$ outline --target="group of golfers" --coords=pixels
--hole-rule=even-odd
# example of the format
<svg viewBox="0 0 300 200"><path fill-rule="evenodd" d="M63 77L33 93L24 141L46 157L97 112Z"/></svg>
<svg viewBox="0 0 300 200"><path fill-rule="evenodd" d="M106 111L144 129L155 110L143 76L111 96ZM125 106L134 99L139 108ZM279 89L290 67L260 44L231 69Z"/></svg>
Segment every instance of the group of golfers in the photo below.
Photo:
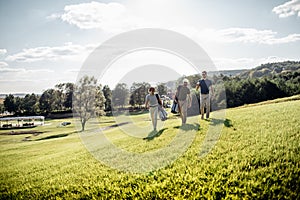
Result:
<svg viewBox="0 0 300 200"><path fill-rule="evenodd" d="M206 111L206 119L210 118L209 117L210 111L210 100L213 94L212 81L207 78L207 72L203 70L202 74L202 78L198 81L196 86L196 90L200 90L200 107L201 119L204 119L204 111ZM187 110L191 107L192 103L191 93L188 86L189 82L187 79L183 79L183 84L178 86L176 90L174 101L178 104L178 110L180 114L182 125L186 125L187 115ZM159 95L155 93L155 88L150 86L149 93L145 99L145 107L149 109L149 112L153 127L153 130L156 131L157 127L157 119L158 113L162 106L162 104Z"/></svg>

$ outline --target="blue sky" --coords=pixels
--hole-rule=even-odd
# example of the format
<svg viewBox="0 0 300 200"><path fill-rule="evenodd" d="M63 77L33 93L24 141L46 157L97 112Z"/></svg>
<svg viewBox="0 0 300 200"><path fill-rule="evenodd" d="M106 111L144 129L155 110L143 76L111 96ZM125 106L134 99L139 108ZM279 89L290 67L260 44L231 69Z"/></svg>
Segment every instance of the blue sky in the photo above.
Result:
<svg viewBox="0 0 300 200"><path fill-rule="evenodd" d="M90 53L103 42L118 34L139 28L162 28L172 30L185 35L195 41L205 50L219 70L253 68L263 63L290 60L300 60L300 0L247 0L243 1L237 0L222 0L214 1L192 0L145 0L111 1L59 0L47 1L34 0L18 1L14 0L8 1L0 0L0 93L14 93L19 92L32 93L42 93L45 89L53 88L56 83L74 82L83 63ZM131 62L124 58L123 66L130 65L135 56L131 56ZM137 54L138 59L150 58L148 54ZM187 70L183 72L178 71L179 75L193 73ZM103 84L113 84L108 81L112 78L106 78ZM160 63L153 63L148 59L148 63L143 62L143 65ZM115 76L116 82L123 75L119 74L119 78Z"/></svg>

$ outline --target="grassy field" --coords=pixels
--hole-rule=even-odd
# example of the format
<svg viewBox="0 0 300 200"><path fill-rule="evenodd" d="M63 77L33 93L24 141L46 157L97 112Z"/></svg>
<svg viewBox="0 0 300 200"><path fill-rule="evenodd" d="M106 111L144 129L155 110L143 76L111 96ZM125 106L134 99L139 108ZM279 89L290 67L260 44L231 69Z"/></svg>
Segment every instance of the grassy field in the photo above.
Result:
<svg viewBox="0 0 300 200"><path fill-rule="evenodd" d="M105 117L100 120L100 125L89 123L86 132L78 133L74 125L74 119L54 120L46 121L46 125L32 129L37 134L17 134L11 135L10 131L0 130L0 155L1 163L0 171L1 199L119 199L123 198L132 199L193 199L197 198L224 199L300 199L300 102L299 97L226 110L226 118L222 132L218 141L210 153L203 157L199 156L209 126L213 121L200 120L199 116L191 117L188 121L193 122L187 130L181 128L179 119L171 114L163 128L158 135L144 139L150 132L136 132L134 136L124 134L120 129L135 132L133 125L142 126L149 123L148 114L132 115L133 123L126 124L120 127L111 128L104 131L105 135L117 146L131 152L141 153L161 148L171 143L177 135L189 134L189 130L196 130L192 143L186 151L173 162L164 167L157 170L145 173L134 173L119 171L98 161L85 147L81 138L102 127L106 127L114 124L114 117ZM72 125L64 127L59 124L64 121L71 121Z"/></svg>

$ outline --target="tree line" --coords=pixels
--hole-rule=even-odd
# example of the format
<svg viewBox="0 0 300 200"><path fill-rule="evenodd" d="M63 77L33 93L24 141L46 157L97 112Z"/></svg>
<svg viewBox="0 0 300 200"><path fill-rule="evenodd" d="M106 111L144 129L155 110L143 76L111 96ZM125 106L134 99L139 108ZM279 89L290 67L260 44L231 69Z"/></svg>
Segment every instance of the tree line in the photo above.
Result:
<svg viewBox="0 0 300 200"><path fill-rule="evenodd" d="M225 103L229 108L268 100L300 94L300 71L292 71L294 72L282 73L278 75L267 76L260 78L245 78L225 76L221 74L209 78L213 80L215 90L215 94L212 100L213 108L218 109L219 105ZM1 112L6 111L20 115L32 115L36 114L47 115L54 112L72 112L73 108L74 92L84 81L76 85L73 83L65 83L57 84L54 88L46 90L40 95L33 94L28 94L23 98L15 97L11 93L5 97ZM97 85L96 80L91 77L85 79L87 86L93 82L98 96L101 100L98 102L101 112L99 110L98 115L102 115L106 113L110 113L113 109L125 109L129 106L139 109L143 109L144 99L147 94L150 84L145 82L139 83L133 83L130 88L124 83L118 83L112 91L108 85ZM197 74L192 76L182 77L175 81L177 85L181 83L183 78L187 78L190 82L190 87L195 88L197 82L201 77ZM157 91L160 95L168 93L168 88L164 82L157 86ZM222 92L222 86L225 88L226 98Z"/></svg>
<svg viewBox="0 0 300 200"><path fill-rule="evenodd" d="M84 94L85 96L81 95L82 101L85 98L95 97L93 93L97 93L96 98L99 110L96 115L103 115L111 112L113 108L117 109L124 108L130 105L134 108L141 108L144 103L145 96L148 94L148 89L150 88L150 84L145 82L138 83L134 81L130 88L124 83L118 83L112 91L108 85L101 86L101 84L97 85L97 80L93 77L83 77L78 83L77 85L73 83L62 83L58 84L53 88L45 90L41 95L33 94L26 94L24 98L16 97L12 94L6 95L1 110L1 114L5 111L12 113L17 116L26 115L35 115L37 114L46 116L52 113L72 112L73 110L74 102L80 94ZM166 85L162 83L157 86L159 94L167 94L167 89Z"/></svg>
<svg viewBox="0 0 300 200"><path fill-rule="evenodd" d="M221 74L210 77L214 84L215 94L212 99L213 108L217 109L222 106L219 105L225 103L225 96L226 98L226 107L230 108L244 105L245 104L249 104L256 103L268 100L296 95L300 93L300 71L298 70L296 71L288 72L261 77L251 78L246 78L239 76L225 76ZM191 83L191 87L194 88L198 80L201 78L199 74L186 77ZM222 92L225 91L226 96Z"/></svg>
<svg viewBox="0 0 300 200"><path fill-rule="evenodd" d="M224 77L224 83L226 91L227 107L235 107L240 106L246 104L256 103L268 100L296 95L300 93L300 71L293 71L295 72L284 73L277 75L267 76L260 78L252 78L242 79L238 77Z"/></svg>
<svg viewBox="0 0 300 200"><path fill-rule="evenodd" d="M23 98L17 96L15 98L13 94L6 95L5 99L4 99L2 107L0 111L3 113L5 111L12 113L17 116L28 115L37 115L37 114L46 116L52 113L67 112L72 112L73 108L73 103L74 93L77 86L73 83L63 83L55 85L55 88L51 88L46 90L40 95L34 94L35 93L30 94L26 94ZM101 85L97 85L97 90L99 93L99 98L104 98L101 100L104 103L100 105L103 111L111 109L110 100L111 96L111 92L110 88L106 84L103 88ZM108 99L105 101L103 99Z"/></svg>

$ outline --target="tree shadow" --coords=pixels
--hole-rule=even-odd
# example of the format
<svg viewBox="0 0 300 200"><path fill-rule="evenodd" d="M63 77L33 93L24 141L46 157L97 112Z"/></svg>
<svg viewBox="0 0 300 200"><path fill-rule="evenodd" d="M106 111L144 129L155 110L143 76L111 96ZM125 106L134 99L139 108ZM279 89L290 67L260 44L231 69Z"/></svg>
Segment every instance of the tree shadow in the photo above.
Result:
<svg viewBox="0 0 300 200"><path fill-rule="evenodd" d="M96 122L90 122L90 124L105 124L109 123L113 123L117 122L113 120L107 121L102 121L100 119L98 123L98 121Z"/></svg>
<svg viewBox="0 0 300 200"><path fill-rule="evenodd" d="M171 115L168 115L168 119L176 119L180 117L180 114L175 114L171 113Z"/></svg>
<svg viewBox="0 0 300 200"><path fill-rule="evenodd" d="M160 134L161 136L163 132L169 128L164 128L158 131L151 131L148 135L148 136L142 139L147 140L149 141L154 139L155 138L160 136Z"/></svg>
<svg viewBox="0 0 300 200"><path fill-rule="evenodd" d="M216 126L222 124L224 124L225 127L233 127L232 121L229 119L224 119L226 120L222 119L214 119L214 118L210 120L205 120L210 122L210 125Z"/></svg>
<svg viewBox="0 0 300 200"><path fill-rule="evenodd" d="M186 131L194 130L198 131L202 129L201 128L200 124L196 123L194 124L185 124L181 126L176 126L173 128L177 129L180 129Z"/></svg>
<svg viewBox="0 0 300 200"><path fill-rule="evenodd" d="M109 130L108 129L114 128L128 124L133 123L131 122L121 122L123 123L118 123L108 126L106 126L99 129L103 131L105 130Z"/></svg>
<svg viewBox="0 0 300 200"><path fill-rule="evenodd" d="M129 111L130 112L127 114L132 115L134 116L135 115L141 115L149 112L149 111L145 109L143 109L139 110Z"/></svg>
<svg viewBox="0 0 300 200"><path fill-rule="evenodd" d="M233 127L232 121L229 119L225 119L224 124L226 127Z"/></svg>
<svg viewBox="0 0 300 200"><path fill-rule="evenodd" d="M38 139L37 140L37 141L51 139L59 138L68 136L70 134L65 133L61 134L53 135L45 137Z"/></svg>
<svg viewBox="0 0 300 200"><path fill-rule="evenodd" d="M34 141L38 141L45 140L58 138L65 137L74 133L78 133L78 131L71 131L73 132L59 134L47 136L42 138L37 139Z"/></svg>

